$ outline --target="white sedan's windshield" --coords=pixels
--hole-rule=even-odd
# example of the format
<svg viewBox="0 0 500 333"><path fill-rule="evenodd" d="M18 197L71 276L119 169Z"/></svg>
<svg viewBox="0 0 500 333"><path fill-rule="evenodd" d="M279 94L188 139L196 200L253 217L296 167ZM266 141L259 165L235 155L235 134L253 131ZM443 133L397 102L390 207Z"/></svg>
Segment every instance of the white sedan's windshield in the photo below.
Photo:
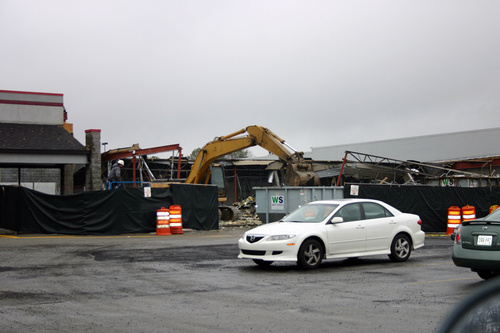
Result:
<svg viewBox="0 0 500 333"><path fill-rule="evenodd" d="M336 204L309 204L299 208L283 218L281 221L286 222L316 223L324 221L326 217L327 217L339 206Z"/></svg>

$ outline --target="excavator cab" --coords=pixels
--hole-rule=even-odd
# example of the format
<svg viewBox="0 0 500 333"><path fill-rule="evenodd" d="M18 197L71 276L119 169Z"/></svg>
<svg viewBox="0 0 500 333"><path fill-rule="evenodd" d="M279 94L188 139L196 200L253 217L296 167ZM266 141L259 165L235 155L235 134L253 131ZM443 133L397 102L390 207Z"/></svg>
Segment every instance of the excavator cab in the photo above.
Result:
<svg viewBox="0 0 500 333"><path fill-rule="evenodd" d="M219 219L223 221L234 221L238 219L240 215L238 208L234 206L229 206L224 203L227 201L226 190L226 184L224 174L224 170L222 166L217 164L213 164L209 170L210 184L217 185L218 189L219 215Z"/></svg>
<svg viewBox="0 0 500 333"><path fill-rule="evenodd" d="M224 170L222 166L215 164L210 167L210 183L217 186L218 188L218 194L219 202L223 202L227 201L226 192L226 184L224 174Z"/></svg>

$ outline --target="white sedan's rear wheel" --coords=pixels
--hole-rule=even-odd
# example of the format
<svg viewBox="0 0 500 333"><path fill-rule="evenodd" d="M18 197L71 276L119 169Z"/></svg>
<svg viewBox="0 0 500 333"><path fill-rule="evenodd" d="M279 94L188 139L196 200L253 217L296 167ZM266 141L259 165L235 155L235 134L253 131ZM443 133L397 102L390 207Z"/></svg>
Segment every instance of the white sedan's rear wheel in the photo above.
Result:
<svg viewBox="0 0 500 333"><path fill-rule="evenodd" d="M392 261L397 262L402 262L407 260L410 256L412 247L410 238L404 234L398 234L393 240L391 247L391 253L389 256Z"/></svg>

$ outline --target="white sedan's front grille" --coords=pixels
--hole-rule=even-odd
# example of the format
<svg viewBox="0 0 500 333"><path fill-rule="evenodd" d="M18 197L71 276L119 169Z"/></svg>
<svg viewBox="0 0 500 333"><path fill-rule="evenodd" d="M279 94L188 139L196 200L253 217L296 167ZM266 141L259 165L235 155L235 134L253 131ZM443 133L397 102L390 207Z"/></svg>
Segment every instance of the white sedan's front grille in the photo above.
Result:
<svg viewBox="0 0 500 333"><path fill-rule="evenodd" d="M251 243L255 243L259 241L265 237L263 236L251 235L247 235L246 238L247 242Z"/></svg>

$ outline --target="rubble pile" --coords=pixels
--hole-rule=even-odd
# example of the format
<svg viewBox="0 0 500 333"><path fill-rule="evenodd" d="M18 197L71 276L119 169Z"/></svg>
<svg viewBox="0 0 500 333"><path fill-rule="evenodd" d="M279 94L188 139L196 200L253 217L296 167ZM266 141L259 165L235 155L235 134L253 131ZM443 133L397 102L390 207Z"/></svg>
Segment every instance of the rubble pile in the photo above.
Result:
<svg viewBox="0 0 500 333"><path fill-rule="evenodd" d="M237 220L233 221L219 221L219 226L222 227L245 227L252 228L261 225L262 223L260 219L257 215L258 214L252 214L254 215L242 213L240 217Z"/></svg>
<svg viewBox="0 0 500 333"><path fill-rule="evenodd" d="M258 226L262 224L262 222L256 213L255 202L254 198L250 196L246 199L240 202L236 202L232 205L238 210L238 214L234 215L238 217L232 221L219 221L219 227L245 227L252 228Z"/></svg>

